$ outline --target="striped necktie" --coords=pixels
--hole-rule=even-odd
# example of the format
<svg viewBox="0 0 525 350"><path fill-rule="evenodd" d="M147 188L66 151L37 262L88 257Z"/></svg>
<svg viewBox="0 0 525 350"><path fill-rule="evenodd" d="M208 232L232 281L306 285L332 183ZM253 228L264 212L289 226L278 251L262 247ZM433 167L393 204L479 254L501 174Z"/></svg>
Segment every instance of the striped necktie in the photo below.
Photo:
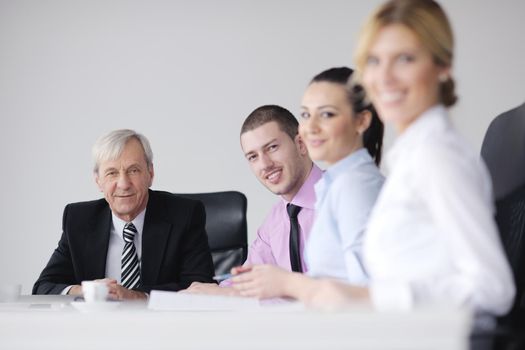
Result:
<svg viewBox="0 0 525 350"><path fill-rule="evenodd" d="M136 288L140 286L140 266L136 250L134 243L134 238L137 233L137 230L131 221L124 226L123 234L123 238L125 242L121 261L122 265L121 276L121 283L123 287L130 289Z"/></svg>

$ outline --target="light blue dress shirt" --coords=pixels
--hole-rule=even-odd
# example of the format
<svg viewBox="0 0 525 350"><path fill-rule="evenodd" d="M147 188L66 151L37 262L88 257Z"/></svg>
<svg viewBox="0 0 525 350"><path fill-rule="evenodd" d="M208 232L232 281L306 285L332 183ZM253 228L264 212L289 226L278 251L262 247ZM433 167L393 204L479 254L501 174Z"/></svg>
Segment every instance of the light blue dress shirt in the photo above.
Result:
<svg viewBox="0 0 525 350"><path fill-rule="evenodd" d="M384 179L367 150L363 148L356 151L329 167L315 186L316 200L315 208L316 214L310 237L307 243L305 256L308 267L308 274L313 277L328 277L340 279L355 285L367 285L368 277L363 267L362 250L363 239L369 215L381 189Z"/></svg>

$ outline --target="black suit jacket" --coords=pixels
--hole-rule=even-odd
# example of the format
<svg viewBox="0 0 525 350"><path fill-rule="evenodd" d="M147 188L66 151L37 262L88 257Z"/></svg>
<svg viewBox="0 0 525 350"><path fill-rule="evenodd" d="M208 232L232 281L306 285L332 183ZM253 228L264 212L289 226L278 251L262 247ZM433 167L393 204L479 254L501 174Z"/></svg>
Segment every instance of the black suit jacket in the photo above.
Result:
<svg viewBox="0 0 525 350"><path fill-rule="evenodd" d="M212 278L214 270L205 229L205 211L201 202L179 197L170 193L150 190L145 217L142 238L141 267L141 286L138 290L148 292L154 289L175 291L187 288L193 281L206 282L213 282ZM93 280L105 277L106 262L111 224L111 211L105 199L69 204L64 209L63 222L63 232L57 247L33 288L33 294L60 294L63 289L70 285L80 284L84 280Z"/></svg>
<svg viewBox="0 0 525 350"><path fill-rule="evenodd" d="M491 123L485 135L481 150L481 155L486 163L492 178L494 193L497 200L502 199L518 188L525 184L524 178L525 170L525 137L525 102L522 105L506 112L496 117Z"/></svg>

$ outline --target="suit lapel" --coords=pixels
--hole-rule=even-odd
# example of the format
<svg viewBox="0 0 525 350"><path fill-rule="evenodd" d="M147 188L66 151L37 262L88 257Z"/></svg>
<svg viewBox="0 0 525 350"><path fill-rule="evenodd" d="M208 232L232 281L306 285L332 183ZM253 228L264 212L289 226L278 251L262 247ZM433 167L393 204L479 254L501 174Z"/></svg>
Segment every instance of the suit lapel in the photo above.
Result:
<svg viewBox="0 0 525 350"><path fill-rule="evenodd" d="M105 276L106 263L111 225L111 211L107 205L93 220L89 230L86 234L84 253L85 273L85 279L91 279L104 278Z"/></svg>
<svg viewBox="0 0 525 350"><path fill-rule="evenodd" d="M161 265L164 258L165 248L172 228L170 223L165 219L165 209L154 192L150 190L144 225L142 237L141 276L143 285L153 285L157 283L159 273L161 269Z"/></svg>

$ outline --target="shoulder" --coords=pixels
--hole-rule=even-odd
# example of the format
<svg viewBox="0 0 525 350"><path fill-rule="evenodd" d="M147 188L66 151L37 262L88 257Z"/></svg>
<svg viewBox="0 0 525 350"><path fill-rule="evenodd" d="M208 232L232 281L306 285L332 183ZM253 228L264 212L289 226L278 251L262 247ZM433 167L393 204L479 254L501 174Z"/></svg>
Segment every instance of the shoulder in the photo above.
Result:
<svg viewBox="0 0 525 350"><path fill-rule="evenodd" d="M176 194L169 192L164 191L150 190L150 200L155 201L161 202L166 205L173 205L194 206L199 205L200 201L196 199L188 198L192 196L190 195L186 196L181 194Z"/></svg>
<svg viewBox="0 0 525 350"><path fill-rule="evenodd" d="M68 214L81 215L88 216L96 214L109 208L107 201L102 198L101 199L89 201L70 203L66 205L65 210Z"/></svg>
<svg viewBox="0 0 525 350"><path fill-rule="evenodd" d="M174 194L169 192L163 191L150 190L148 202L148 210L156 211L166 211L171 215L174 213L188 215L196 211L204 211L204 205L200 200L188 198L183 195Z"/></svg>
<svg viewBox="0 0 525 350"><path fill-rule="evenodd" d="M437 185L442 184L448 186L458 182L464 185L468 182L472 185L476 184L483 187L490 186L490 180L487 169L482 160L480 155L476 153L470 145L457 132L453 131L443 135L438 135L429 139L426 143L413 152L412 166L418 167L417 171L418 175L424 183Z"/></svg>
<svg viewBox="0 0 525 350"><path fill-rule="evenodd" d="M110 222L111 214L107 201L103 198L97 200L72 203L66 205L62 219L63 228L65 232L72 233L85 230L86 228L93 229L101 223Z"/></svg>
<svg viewBox="0 0 525 350"><path fill-rule="evenodd" d="M331 210L337 210L335 211L352 213L365 211L366 212L374 205L380 192L384 182L384 178L375 164L365 164L344 173L337 177L330 187L328 195Z"/></svg>
<svg viewBox="0 0 525 350"><path fill-rule="evenodd" d="M515 132L520 131L522 132L525 127L525 102L524 104L503 113L497 116L489 125L488 130L492 130L495 129L500 130L504 130L510 132Z"/></svg>
<svg viewBox="0 0 525 350"><path fill-rule="evenodd" d="M374 189L378 191L382 186L385 179L373 161L364 163L338 176L333 182L330 191L332 193L340 196L349 192L355 193L364 192L368 192Z"/></svg>
<svg viewBox="0 0 525 350"><path fill-rule="evenodd" d="M476 168L480 162L480 157L466 141L466 140L455 131L451 131L446 134L436 135L430 138L413 152L414 159L420 164L425 164L423 169L432 172L438 170L455 169L459 170L464 169Z"/></svg>
<svg viewBox="0 0 525 350"><path fill-rule="evenodd" d="M273 229L276 223L277 222L284 216L285 210L285 206L281 199L280 199L276 202L275 202L259 227L259 230L267 231Z"/></svg>
<svg viewBox="0 0 525 350"><path fill-rule="evenodd" d="M146 208L145 223L158 222L163 222L173 224L177 226L184 227L188 224L197 223L204 225L206 220L206 217L204 205L200 201L183 197L183 195L179 195L168 192L149 190L149 196L148 203Z"/></svg>

